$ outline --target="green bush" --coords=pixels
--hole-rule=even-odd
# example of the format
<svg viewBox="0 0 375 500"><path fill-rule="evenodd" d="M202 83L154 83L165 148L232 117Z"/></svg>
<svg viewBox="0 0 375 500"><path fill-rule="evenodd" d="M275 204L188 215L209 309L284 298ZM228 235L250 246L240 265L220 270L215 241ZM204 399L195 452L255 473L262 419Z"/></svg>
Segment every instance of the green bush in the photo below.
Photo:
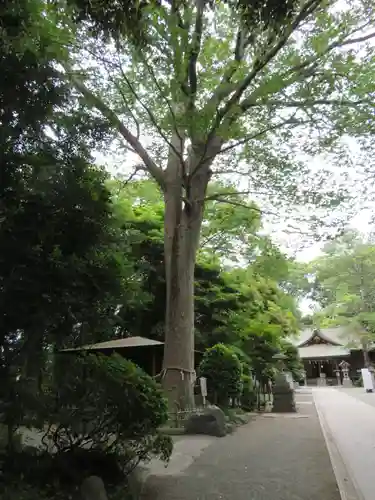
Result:
<svg viewBox="0 0 375 500"><path fill-rule="evenodd" d="M43 403L38 419L48 425L45 442L50 439L59 453L72 453L81 448L85 450L98 450L121 456L124 466L131 468L141 460L146 460L155 454L164 460L168 460L172 447L170 438L160 435L156 429L167 421L167 404L159 387L152 378L133 363L117 355L108 356L89 354L70 358L68 364L53 382L43 389Z"/></svg>
<svg viewBox="0 0 375 500"><path fill-rule="evenodd" d="M39 406L32 416L34 425L46 430L40 450L26 446L21 450L14 450L11 454L5 449L0 452L0 469L2 473L0 484L0 498L4 498L6 491L10 500L28 500L32 498L53 499L68 498L75 494L84 478L91 475L100 475L110 491L123 484L127 474L141 461L146 461L156 455L167 462L172 450L171 437L158 433L158 427L167 421L167 405L160 389L153 379L132 363L117 355L112 356L94 355L77 356L65 357L61 364L57 363L54 379L44 383L39 398ZM50 449L52 441L55 450Z"/></svg>
<svg viewBox="0 0 375 500"><path fill-rule="evenodd" d="M250 376L243 374L242 377L242 389L241 393L240 402L241 408L247 411L253 411L256 406L257 398L252 379Z"/></svg>
<svg viewBox="0 0 375 500"><path fill-rule="evenodd" d="M304 367L302 362L299 356L297 347L292 344L284 339L282 341L282 348L283 354L287 357L284 362L286 368L292 375L294 380L297 381L301 380L303 377L303 373Z"/></svg>
<svg viewBox="0 0 375 500"><path fill-rule="evenodd" d="M13 484L4 486L0 484L0 494L2 500L52 500L43 490L33 487L26 483L18 480ZM53 500L63 500L63 496L58 496L56 495Z"/></svg>
<svg viewBox="0 0 375 500"><path fill-rule="evenodd" d="M32 455L29 450L14 453L10 456L0 455L0 461L2 473L2 481L0 481L0 499L2 491L1 486L5 490L15 491L15 486L25 491L37 491L42 499L47 498L55 500L59 498L68 498L79 490L83 479L91 475L97 475L102 478L108 491L112 491L118 484L124 484L126 473L121 467L121 461L116 453L106 452L99 450L87 450L81 448L70 451L53 454L47 452L40 452ZM20 498L14 494L13 500ZM23 484L18 484L21 477ZM39 500L39 496L33 497Z"/></svg>
<svg viewBox="0 0 375 500"><path fill-rule="evenodd" d="M238 358L231 348L222 344L217 344L211 348L207 349L199 366L199 375L207 378L207 388L209 401L224 407L228 406L230 398L234 399L239 397L241 392L241 385L242 367Z"/></svg>

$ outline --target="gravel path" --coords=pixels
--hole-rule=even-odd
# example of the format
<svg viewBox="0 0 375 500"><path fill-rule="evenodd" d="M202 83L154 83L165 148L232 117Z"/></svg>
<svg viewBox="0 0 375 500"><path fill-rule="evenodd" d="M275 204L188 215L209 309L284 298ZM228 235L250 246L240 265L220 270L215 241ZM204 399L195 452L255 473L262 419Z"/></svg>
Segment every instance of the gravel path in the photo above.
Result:
<svg viewBox="0 0 375 500"><path fill-rule="evenodd" d="M213 441L192 464L178 475L150 476L144 488L142 500L340 500L340 497L315 409L311 394L298 394L299 411L297 415L261 416L240 428L232 435Z"/></svg>

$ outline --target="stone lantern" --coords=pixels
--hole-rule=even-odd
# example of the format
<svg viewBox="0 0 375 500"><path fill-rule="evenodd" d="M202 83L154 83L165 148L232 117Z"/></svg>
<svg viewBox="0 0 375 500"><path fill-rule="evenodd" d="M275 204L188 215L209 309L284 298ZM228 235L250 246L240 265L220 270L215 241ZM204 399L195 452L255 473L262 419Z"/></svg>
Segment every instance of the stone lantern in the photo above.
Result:
<svg viewBox="0 0 375 500"><path fill-rule="evenodd" d="M285 354L281 353L277 353L271 358L276 361L276 366L279 370L280 372L284 372L285 370L285 361L287 358L287 356Z"/></svg>
<svg viewBox="0 0 375 500"><path fill-rule="evenodd" d="M296 412L296 407L295 402L294 391L287 379L285 372L285 359L287 358L283 353L278 353L273 356L273 358L276 362L276 367L278 368L278 372L275 378L275 382L273 386L273 405L272 412L277 413L285 413Z"/></svg>
<svg viewBox="0 0 375 500"><path fill-rule="evenodd" d="M352 386L352 382L349 376L349 371L350 365L347 361L343 360L339 365L340 368L342 369L343 379L342 385L345 387L350 387Z"/></svg>

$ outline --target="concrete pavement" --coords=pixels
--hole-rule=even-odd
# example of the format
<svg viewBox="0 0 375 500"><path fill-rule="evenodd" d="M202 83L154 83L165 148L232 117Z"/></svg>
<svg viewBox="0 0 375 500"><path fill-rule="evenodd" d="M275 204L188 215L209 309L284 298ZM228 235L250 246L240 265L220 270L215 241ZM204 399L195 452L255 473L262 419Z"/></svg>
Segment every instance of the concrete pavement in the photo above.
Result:
<svg viewBox="0 0 375 500"><path fill-rule="evenodd" d="M206 437L192 444L188 444L191 438L187 436L181 438L171 464L167 469L151 470L142 491L142 500L341 500L313 402L311 391L300 391L297 395L297 405L299 409L298 414L262 414L224 438L214 438L209 444ZM188 459L195 448L193 460ZM174 463L178 457L178 464Z"/></svg>
<svg viewBox="0 0 375 500"><path fill-rule="evenodd" d="M343 500L375 500L374 480L375 472L375 394L366 394L363 388L342 389L326 388L313 388L314 399L330 454L332 463L341 492Z"/></svg>

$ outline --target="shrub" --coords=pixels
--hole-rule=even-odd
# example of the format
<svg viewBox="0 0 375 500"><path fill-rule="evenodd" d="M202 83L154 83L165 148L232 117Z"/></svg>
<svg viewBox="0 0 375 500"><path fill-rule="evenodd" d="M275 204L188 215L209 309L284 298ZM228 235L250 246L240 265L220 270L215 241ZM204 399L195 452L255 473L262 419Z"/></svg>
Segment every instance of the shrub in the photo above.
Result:
<svg viewBox="0 0 375 500"><path fill-rule="evenodd" d="M252 411L256 406L257 398L252 379L250 376L243 374L242 377L242 390L240 400L241 408L247 411Z"/></svg>
<svg viewBox="0 0 375 500"><path fill-rule="evenodd" d="M29 498L46 498L55 500L62 498L69 498L78 491L84 478L94 474L102 477L108 491L112 491L116 486L125 482L125 473L121 468L121 462L115 453L105 452L98 450L87 450L80 448L67 452L52 454L48 452L40 452L32 455L29 450L14 453L10 456L0 455L0 460L2 472L2 481L0 481L0 499L2 491L1 486L6 490L15 491L16 484L25 491L36 491L40 494ZM12 500L24 499L14 494ZM18 484L21 477L23 482Z"/></svg>
<svg viewBox="0 0 375 500"><path fill-rule="evenodd" d="M2 500L50 500L50 497L42 490L38 488L33 487L26 483L18 480L13 483L15 484L3 486L4 485L0 485L0 494ZM59 497L55 496L53 500L63 500L63 497Z"/></svg>
<svg viewBox="0 0 375 500"><path fill-rule="evenodd" d="M53 383L43 389L44 394L43 403L39 416L40 420L47 424L48 428L44 441L50 438L59 454L76 454L78 450L86 450L78 452L89 461L87 451L93 451L111 454L121 457L122 466L130 470L141 460L148 460L152 455L156 455L167 461L172 449L170 438L159 434L156 429L167 421L167 405L160 389L154 380L133 363L117 355L108 356L89 354L70 358L69 364Z"/></svg>
<svg viewBox="0 0 375 500"><path fill-rule="evenodd" d="M211 348L207 349L199 366L199 375L207 378L207 388L209 401L224 407L228 406L230 398L235 398L239 397L241 390L241 381L242 369L241 364L238 358L231 348L222 344L217 344Z"/></svg>
<svg viewBox="0 0 375 500"><path fill-rule="evenodd" d="M292 344L284 339L283 338L282 344L282 348L283 352L287 357L285 360L285 366L288 371L292 374L294 380L297 381L301 380L304 367L302 361L300 360L297 347Z"/></svg>
<svg viewBox="0 0 375 500"><path fill-rule="evenodd" d="M157 428L167 420L167 405L160 389L153 379L132 363L118 356L106 357L102 355L87 355L80 357L64 357L63 365L55 364L57 371L53 380L45 381L39 396L37 408L33 409L32 419L35 427L48 429L42 441L45 446L38 450L28 445L21 450L14 449L11 454L6 450L0 451L0 469L2 473L0 484L0 499L7 493L9 500L18 499L30 500L34 498L57 500L75 495L83 479L91 475L101 476L109 492L124 484L125 477L141 460L145 461L156 455L167 461L172 450L172 442L170 437L158 433ZM55 445L52 451L46 437Z"/></svg>

